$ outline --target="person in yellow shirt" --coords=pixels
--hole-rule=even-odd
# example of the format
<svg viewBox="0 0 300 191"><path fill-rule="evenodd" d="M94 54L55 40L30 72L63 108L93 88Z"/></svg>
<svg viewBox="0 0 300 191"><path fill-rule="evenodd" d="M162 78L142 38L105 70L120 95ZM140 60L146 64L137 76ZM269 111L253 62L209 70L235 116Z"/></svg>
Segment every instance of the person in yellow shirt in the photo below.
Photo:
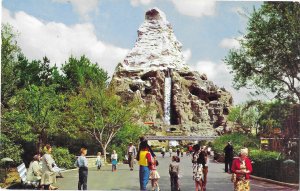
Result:
<svg viewBox="0 0 300 191"><path fill-rule="evenodd" d="M145 191L148 189L146 188L148 183L150 174L149 163L151 164L152 162L151 157L152 159L151 154L149 151L148 145L147 142L143 141L140 145L140 149L138 154L139 156L139 160L138 160L140 168L139 169L140 190Z"/></svg>

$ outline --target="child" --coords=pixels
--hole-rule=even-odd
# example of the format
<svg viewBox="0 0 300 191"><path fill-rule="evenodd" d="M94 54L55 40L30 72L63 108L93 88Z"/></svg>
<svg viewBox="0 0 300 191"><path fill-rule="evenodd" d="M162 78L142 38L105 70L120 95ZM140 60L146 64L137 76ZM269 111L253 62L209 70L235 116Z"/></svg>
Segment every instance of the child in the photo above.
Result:
<svg viewBox="0 0 300 191"><path fill-rule="evenodd" d="M75 163L76 166L79 167L79 175L78 190L87 190L87 184L88 168L88 163L86 157L85 157L87 153L87 149L85 148L81 148L80 152L81 154L82 155L78 157Z"/></svg>
<svg viewBox="0 0 300 191"><path fill-rule="evenodd" d="M204 180L203 175L203 168L202 164L197 164L199 165L195 165L193 169L193 178L195 182L195 191L198 191L199 189L200 186L200 191L204 191L203 184Z"/></svg>
<svg viewBox="0 0 300 191"><path fill-rule="evenodd" d="M171 146L169 149L170 158L172 155L172 151L173 153Z"/></svg>
<svg viewBox="0 0 300 191"><path fill-rule="evenodd" d="M112 166L112 172L116 171L117 167L116 169L117 163L117 158L118 158L115 150L113 150L113 152L111 156Z"/></svg>
<svg viewBox="0 0 300 191"><path fill-rule="evenodd" d="M102 166L101 157L101 152L99 152L98 151L97 156L95 164L96 165L98 170L100 170L101 166Z"/></svg>
<svg viewBox="0 0 300 191"><path fill-rule="evenodd" d="M160 191L158 183L158 178L159 180L160 176L157 171L158 161L157 162L156 157L155 157L153 158L152 159L152 160L149 165L149 169L151 170L150 174L150 178L152 187L152 191L157 190L155 191Z"/></svg>
<svg viewBox="0 0 300 191"><path fill-rule="evenodd" d="M180 190L179 185L179 169L180 171L179 167L179 163L180 161L179 157L173 156L172 159L172 161L170 165L169 166L169 171L171 183L171 191L176 191Z"/></svg>

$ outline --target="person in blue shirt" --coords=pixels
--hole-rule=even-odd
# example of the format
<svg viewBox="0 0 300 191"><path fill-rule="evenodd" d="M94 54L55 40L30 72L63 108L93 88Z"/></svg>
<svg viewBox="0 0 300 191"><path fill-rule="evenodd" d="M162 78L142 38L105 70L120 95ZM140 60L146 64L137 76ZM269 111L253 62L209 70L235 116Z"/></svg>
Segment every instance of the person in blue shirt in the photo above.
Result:
<svg viewBox="0 0 300 191"><path fill-rule="evenodd" d="M86 157L85 157L87 153L87 149L85 148L81 148L80 152L81 154L82 155L78 157L75 163L75 166L79 168L79 175L78 190L87 190L87 186L88 168L88 162Z"/></svg>

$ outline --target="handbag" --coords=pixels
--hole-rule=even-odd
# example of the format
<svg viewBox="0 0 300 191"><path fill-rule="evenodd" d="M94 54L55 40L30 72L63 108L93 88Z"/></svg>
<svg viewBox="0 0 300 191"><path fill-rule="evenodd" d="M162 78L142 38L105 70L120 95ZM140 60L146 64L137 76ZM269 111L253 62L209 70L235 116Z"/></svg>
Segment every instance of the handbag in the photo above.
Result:
<svg viewBox="0 0 300 191"><path fill-rule="evenodd" d="M232 173L231 182L235 183L236 181L236 174L234 173Z"/></svg>

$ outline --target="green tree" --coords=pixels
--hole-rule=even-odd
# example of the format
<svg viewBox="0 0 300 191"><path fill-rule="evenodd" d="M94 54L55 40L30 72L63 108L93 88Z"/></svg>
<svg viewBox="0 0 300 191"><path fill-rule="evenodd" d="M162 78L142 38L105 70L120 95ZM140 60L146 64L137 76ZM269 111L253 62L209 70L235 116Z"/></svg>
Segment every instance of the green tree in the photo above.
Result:
<svg viewBox="0 0 300 191"><path fill-rule="evenodd" d="M103 87L105 87L108 77L107 73L96 64L92 63L91 62L88 58L84 56L80 57L80 59L77 59L71 56L68 61L62 66L62 70L65 75L65 80L64 80L62 85L64 89L71 90L78 90L81 86L85 86L86 84L91 83L95 85L99 85Z"/></svg>
<svg viewBox="0 0 300 191"><path fill-rule="evenodd" d="M104 156L106 157L106 152L109 145L113 139L122 128L127 127L132 124L136 114L136 109L137 103L135 102L125 103L117 96L113 90L109 89L104 89L100 86L96 86L91 84L87 87L85 87L80 90L79 93L69 97L68 107L70 108L71 112L74 117L74 124L76 124L79 130L86 133L98 143L101 149Z"/></svg>
<svg viewBox="0 0 300 191"><path fill-rule="evenodd" d="M257 130L258 125L258 121L261 114L260 114L258 109L256 105L251 104L251 102L250 102L243 105L239 105L231 109L230 114L229 112L228 120L234 122L236 127L243 129L243 131L248 132L252 132L253 127L254 128Z"/></svg>
<svg viewBox="0 0 300 191"><path fill-rule="evenodd" d="M0 143L1 147L0 152L0 159L7 157L13 159L15 164L20 164L22 161L21 155L23 154L23 150L21 146L19 144L15 144L12 140L5 135L3 134L1 134L0 139Z"/></svg>
<svg viewBox="0 0 300 191"><path fill-rule="evenodd" d="M229 55L225 58L225 62L231 67L232 72L234 75L234 86L238 89L242 87L253 87L257 88L257 94L267 90L275 93L277 98L283 98L297 101L299 104L300 98L300 26L300 4L297 2L265 2L258 11L256 10L250 15L246 33L240 41L241 47L237 49L230 50Z"/></svg>
<svg viewBox="0 0 300 191"><path fill-rule="evenodd" d="M21 51L17 43L16 39L17 35L13 30L13 29L10 25L6 24L2 24L1 29L1 38L2 42L1 47L1 100L2 106L7 107L7 103L10 98L13 95L17 88L17 83L19 83L19 79L18 77L16 68L18 57L21 53Z"/></svg>
<svg viewBox="0 0 300 191"><path fill-rule="evenodd" d="M4 133L9 137L14 140L37 141L37 152L40 152L42 145L46 142L48 134L51 134L56 132L60 129L55 127L60 118L61 113L60 109L63 104L63 97L55 92L56 85L46 86L43 85L41 86L30 85L26 88L21 90L14 96L10 99L9 104L9 110L3 114L2 126L3 125L2 133Z"/></svg>

